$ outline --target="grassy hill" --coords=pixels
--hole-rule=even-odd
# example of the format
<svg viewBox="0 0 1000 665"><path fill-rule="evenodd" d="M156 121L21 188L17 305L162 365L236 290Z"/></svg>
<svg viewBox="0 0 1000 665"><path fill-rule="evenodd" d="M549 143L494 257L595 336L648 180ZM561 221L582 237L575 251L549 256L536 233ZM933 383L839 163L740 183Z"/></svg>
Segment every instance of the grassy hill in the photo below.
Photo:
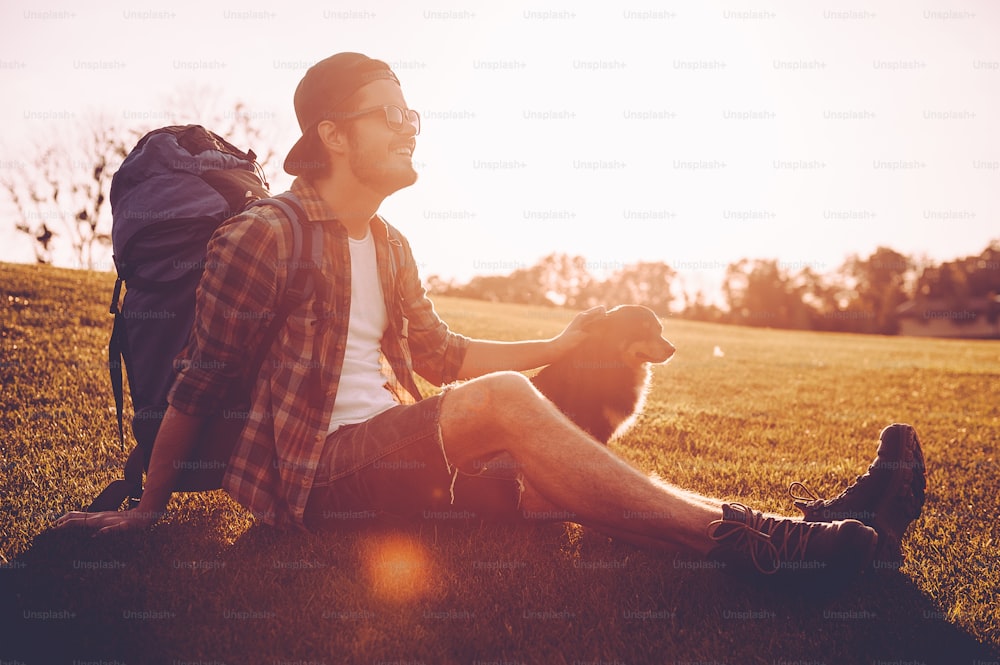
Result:
<svg viewBox="0 0 1000 665"><path fill-rule="evenodd" d="M761 590L675 557L636 549L575 526L556 524L527 528L422 524L407 530L311 535L279 533L258 525L222 493L176 495L170 516L147 532L102 539L45 530L54 517L85 505L122 467L106 367L111 275L0 263L0 611L0 662L455 663L981 663L1000 660L998 440L1000 429L1000 343L875 337L752 329L668 320L665 333L679 350L671 364L657 368L644 415L612 448L639 467L690 489L784 513L793 510L785 488L797 479L825 497L836 494L871 462L879 429L892 421L912 423L921 436L928 464L928 503L905 544L907 561L900 573L868 574L833 598ZM440 315L462 334L497 339L548 337L566 325L573 312L437 298Z"/></svg>

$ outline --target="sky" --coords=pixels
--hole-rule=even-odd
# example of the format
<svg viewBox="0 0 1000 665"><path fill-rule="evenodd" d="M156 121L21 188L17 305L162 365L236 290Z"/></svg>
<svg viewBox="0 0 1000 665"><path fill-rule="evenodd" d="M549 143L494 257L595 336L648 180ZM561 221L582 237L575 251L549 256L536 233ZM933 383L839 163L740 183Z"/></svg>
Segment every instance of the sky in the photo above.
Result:
<svg viewBox="0 0 1000 665"><path fill-rule="evenodd" d="M309 65L337 51L358 51L389 62L400 78L407 103L424 115L414 161L420 175L417 184L386 199L380 212L408 236L423 274L465 281L475 274L511 272L555 251L582 256L599 279L635 261L665 261L682 275L682 289L716 289L728 264L743 258L777 259L789 271L833 272L850 253L866 256L880 245L939 262L978 253L1000 235L1000 4L990 0L859 2L825 0L740 2L410 2L236 3L182 0L164 3L14 1L0 8L0 169L22 169L28 147L99 111L133 129L170 123L171 103L213 89L224 102L243 101L267 142L278 158L268 166L273 192L291 185L279 163L298 135L291 95ZM0 207L0 261L33 261L28 238L14 232L10 208Z"/></svg>

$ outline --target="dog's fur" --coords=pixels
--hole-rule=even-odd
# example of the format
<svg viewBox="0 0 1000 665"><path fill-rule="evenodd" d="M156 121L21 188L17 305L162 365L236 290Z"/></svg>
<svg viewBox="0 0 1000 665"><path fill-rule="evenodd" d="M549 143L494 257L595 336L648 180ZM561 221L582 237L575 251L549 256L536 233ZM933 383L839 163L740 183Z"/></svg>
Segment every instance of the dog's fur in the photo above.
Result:
<svg viewBox="0 0 1000 665"><path fill-rule="evenodd" d="M652 310L638 305L622 305L608 311L605 316L587 325L588 338L564 357L543 369L531 379L535 386L575 423L604 444L627 428L643 405L650 378L649 363L663 363L671 358L675 349L662 335L662 325Z"/></svg>

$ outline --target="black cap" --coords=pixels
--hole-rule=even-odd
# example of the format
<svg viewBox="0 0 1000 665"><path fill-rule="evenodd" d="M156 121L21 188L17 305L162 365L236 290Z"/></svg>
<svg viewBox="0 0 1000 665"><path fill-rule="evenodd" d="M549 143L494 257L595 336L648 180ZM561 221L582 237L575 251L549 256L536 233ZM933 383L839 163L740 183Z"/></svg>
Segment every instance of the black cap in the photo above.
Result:
<svg viewBox="0 0 1000 665"><path fill-rule="evenodd" d="M360 53L344 52L326 58L309 68L297 87L294 96L294 107L302 135L289 152L284 163L284 170L291 175L297 175L310 170L308 159L310 144L315 136L315 128L321 121L334 117L334 113L352 94L365 85L375 80L386 79L399 83L398 79L386 62L370 58Z"/></svg>

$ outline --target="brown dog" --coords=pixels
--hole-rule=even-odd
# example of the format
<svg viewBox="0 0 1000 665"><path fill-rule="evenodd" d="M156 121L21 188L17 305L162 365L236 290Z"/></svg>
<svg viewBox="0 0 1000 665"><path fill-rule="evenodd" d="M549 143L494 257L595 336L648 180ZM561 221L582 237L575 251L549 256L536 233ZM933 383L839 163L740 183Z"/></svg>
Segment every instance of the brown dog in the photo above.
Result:
<svg viewBox="0 0 1000 665"><path fill-rule="evenodd" d="M535 386L574 422L601 442L606 443L617 433L627 428L635 414L642 408L650 378L649 363L665 363L675 352L673 345L662 337L662 325L653 311L643 306L623 305L610 309L604 317L588 324L589 338L558 361L546 367L531 379Z"/></svg>

